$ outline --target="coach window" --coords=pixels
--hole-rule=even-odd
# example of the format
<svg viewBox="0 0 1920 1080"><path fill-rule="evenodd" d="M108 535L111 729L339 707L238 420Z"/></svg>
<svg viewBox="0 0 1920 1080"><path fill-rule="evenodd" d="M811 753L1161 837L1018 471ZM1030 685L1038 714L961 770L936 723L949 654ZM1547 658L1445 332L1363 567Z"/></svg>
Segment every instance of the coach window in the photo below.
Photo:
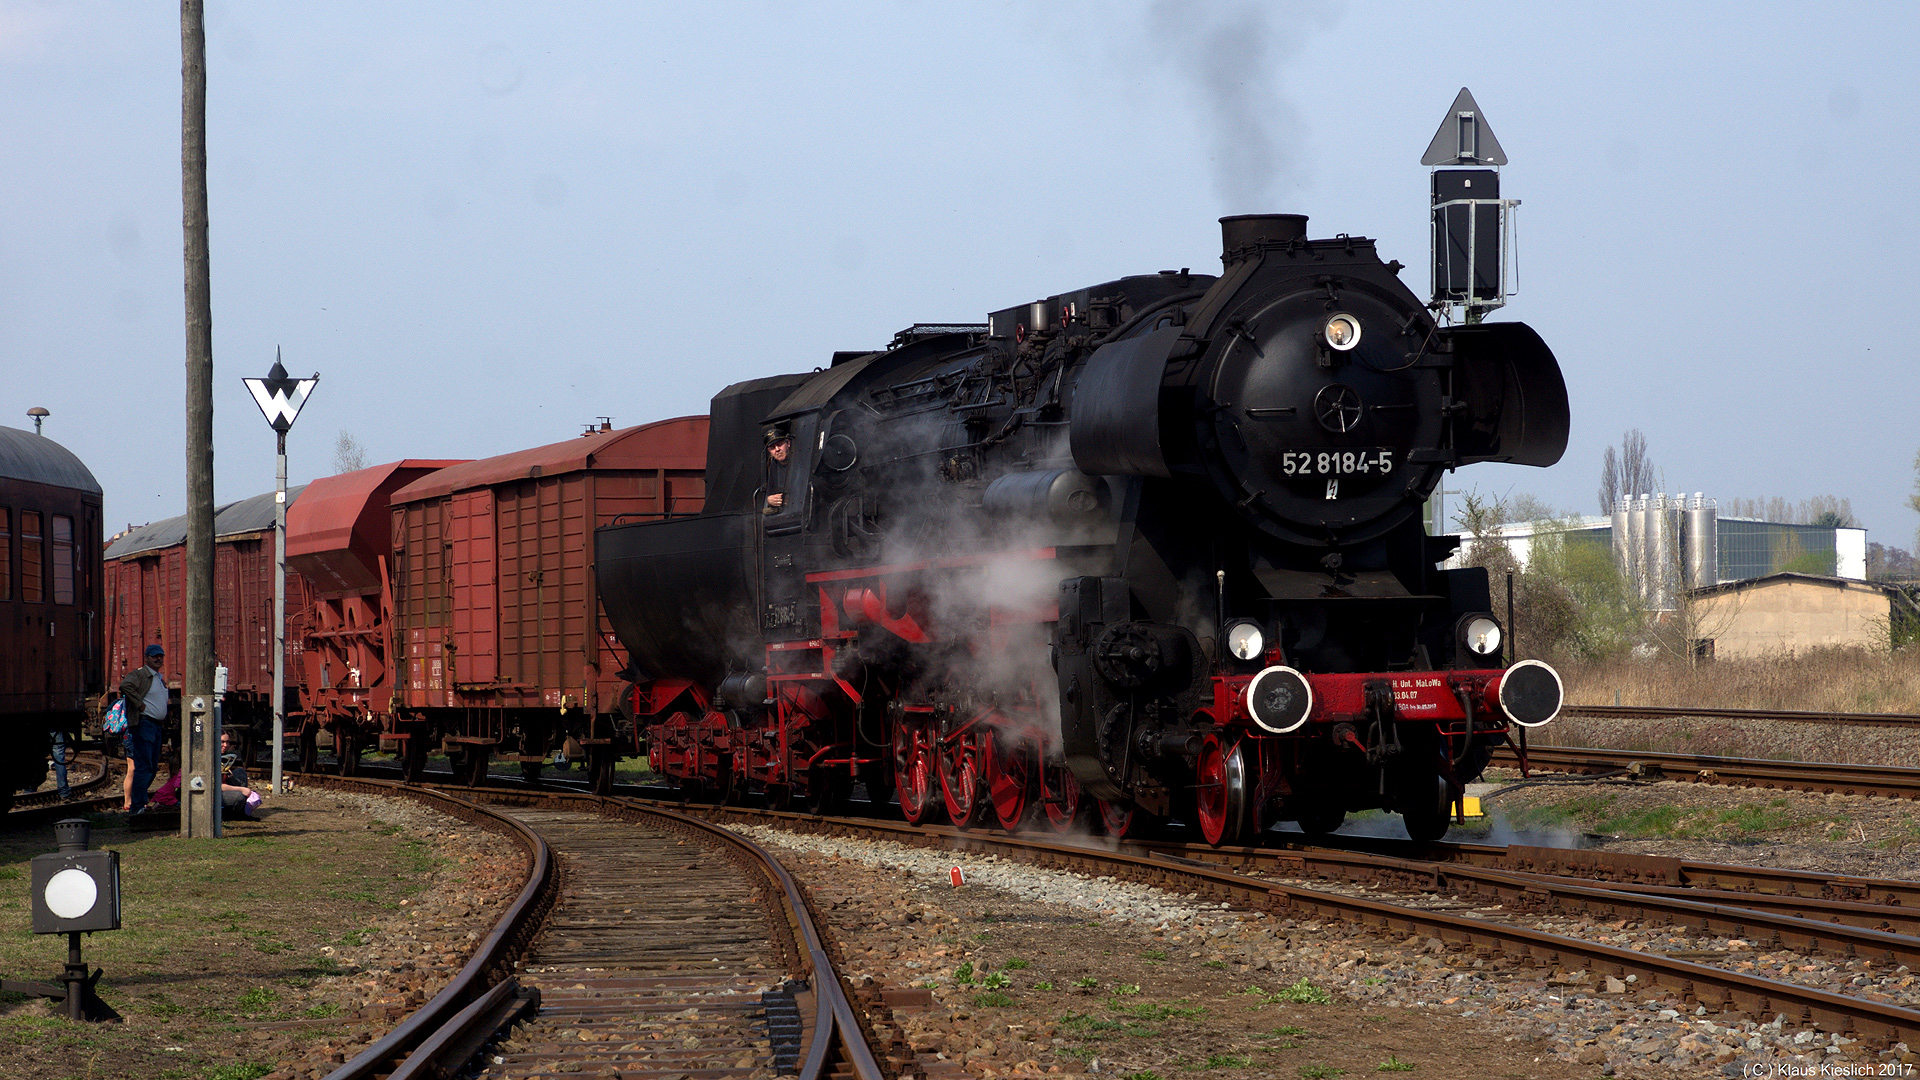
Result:
<svg viewBox="0 0 1920 1080"><path fill-rule="evenodd" d="M11 512L10 508L0 508L0 601L12 601L12 545Z"/></svg>
<svg viewBox="0 0 1920 1080"><path fill-rule="evenodd" d="M73 519L69 516L55 514L52 518L53 591L55 604L72 605L75 601L75 575L73 533Z"/></svg>
<svg viewBox="0 0 1920 1080"><path fill-rule="evenodd" d="M21 600L28 603L44 603L44 565L42 523L42 513L35 511L22 511L20 515L21 549Z"/></svg>

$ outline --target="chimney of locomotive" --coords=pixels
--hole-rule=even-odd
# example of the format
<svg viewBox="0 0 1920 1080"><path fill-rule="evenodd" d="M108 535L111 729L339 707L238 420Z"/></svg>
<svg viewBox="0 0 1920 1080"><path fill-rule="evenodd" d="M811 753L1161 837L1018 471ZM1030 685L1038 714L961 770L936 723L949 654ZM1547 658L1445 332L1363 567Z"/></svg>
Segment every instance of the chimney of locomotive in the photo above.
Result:
<svg viewBox="0 0 1920 1080"><path fill-rule="evenodd" d="M1279 244L1306 240L1307 216L1298 214L1231 215L1220 219L1223 241L1223 264L1230 266L1239 260L1239 252L1259 244Z"/></svg>

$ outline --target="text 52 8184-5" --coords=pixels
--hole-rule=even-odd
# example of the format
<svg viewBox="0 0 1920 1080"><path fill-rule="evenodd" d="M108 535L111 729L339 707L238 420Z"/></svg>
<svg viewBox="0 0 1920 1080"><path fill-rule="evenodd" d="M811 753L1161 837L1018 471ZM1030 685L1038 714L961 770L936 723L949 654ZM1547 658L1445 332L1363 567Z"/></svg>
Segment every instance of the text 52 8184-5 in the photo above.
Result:
<svg viewBox="0 0 1920 1080"><path fill-rule="evenodd" d="M1281 466L1284 475L1310 477L1363 475L1384 475L1391 472L1394 464L1392 451L1384 448L1374 449L1363 448L1350 450L1308 450L1283 452Z"/></svg>

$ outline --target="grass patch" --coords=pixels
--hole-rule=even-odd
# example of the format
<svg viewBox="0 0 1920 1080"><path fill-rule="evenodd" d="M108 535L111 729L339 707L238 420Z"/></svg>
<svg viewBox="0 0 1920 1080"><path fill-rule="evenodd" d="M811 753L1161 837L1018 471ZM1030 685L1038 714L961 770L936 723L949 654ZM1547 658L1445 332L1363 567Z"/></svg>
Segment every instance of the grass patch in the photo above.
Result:
<svg viewBox="0 0 1920 1080"><path fill-rule="evenodd" d="M1002 966L1004 970L1022 970L1030 967L1030 962L1022 958L1014 957L1005 961Z"/></svg>
<svg viewBox="0 0 1920 1080"><path fill-rule="evenodd" d="M1390 1054L1388 1059L1376 1066L1376 1072L1398 1072L1413 1071L1416 1067L1411 1063L1402 1061L1395 1055Z"/></svg>
<svg viewBox="0 0 1920 1080"><path fill-rule="evenodd" d="M1636 808L1621 806L1618 793L1589 793L1515 810L1509 820L1523 828L1576 829L1629 837L1672 839L1742 839L1816 823L1827 819L1797 813L1791 801L1784 797L1742 803L1733 807L1687 807L1660 805ZM1845 834L1841 826L1839 839Z"/></svg>
<svg viewBox="0 0 1920 1080"><path fill-rule="evenodd" d="M956 967L952 976L955 983L961 985L973 985L975 981L975 970L973 962L967 961Z"/></svg>
<svg viewBox="0 0 1920 1080"><path fill-rule="evenodd" d="M1156 962L1168 960L1168 954L1166 950L1162 949L1151 949L1142 952L1138 955L1143 959Z"/></svg>
<svg viewBox="0 0 1920 1080"><path fill-rule="evenodd" d="M208 1080L257 1080L273 1071L271 1065L255 1062L218 1066L208 1074Z"/></svg>
<svg viewBox="0 0 1920 1080"><path fill-rule="evenodd" d="M991 990L1004 989L1011 985L1011 979L1003 972L995 971L985 975L981 982L982 987Z"/></svg>
<svg viewBox="0 0 1920 1080"><path fill-rule="evenodd" d="M985 1008L990 1007L1004 1007L1011 1006L1014 1002L1012 997L1000 991L990 991L973 995L972 1002L975 1007Z"/></svg>
<svg viewBox="0 0 1920 1080"><path fill-rule="evenodd" d="M1035 984L1033 989L1041 991L1052 991L1055 987L1053 982L1049 981L1043 981Z"/></svg>
<svg viewBox="0 0 1920 1080"><path fill-rule="evenodd" d="M1098 979L1091 976L1087 976L1073 981L1072 985L1078 988L1084 988L1088 989L1095 988L1099 985Z"/></svg>
<svg viewBox="0 0 1920 1080"><path fill-rule="evenodd" d="M1260 997L1264 1003L1284 1002L1298 1004L1326 1005L1331 1003L1333 997L1327 990L1312 985L1304 975L1296 983L1276 991L1269 992L1258 986L1251 986L1241 993Z"/></svg>
<svg viewBox="0 0 1920 1080"><path fill-rule="evenodd" d="M1121 1004L1116 997L1110 1001L1108 1007L1112 1011L1150 1022L1155 1022L1173 1018L1191 1018L1203 1015L1206 1011L1204 1006L1177 1004L1159 1004L1148 1002L1133 1004Z"/></svg>
<svg viewBox="0 0 1920 1080"><path fill-rule="evenodd" d="M1304 1080L1328 1080L1345 1074L1347 1070L1337 1067L1319 1064L1300 1066L1298 1075Z"/></svg>

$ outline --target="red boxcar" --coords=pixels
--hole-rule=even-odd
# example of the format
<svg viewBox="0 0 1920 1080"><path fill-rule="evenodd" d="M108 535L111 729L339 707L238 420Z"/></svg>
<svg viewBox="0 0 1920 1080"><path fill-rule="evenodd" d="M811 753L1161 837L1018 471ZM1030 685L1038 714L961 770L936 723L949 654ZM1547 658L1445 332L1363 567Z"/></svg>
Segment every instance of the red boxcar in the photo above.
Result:
<svg viewBox="0 0 1920 1080"><path fill-rule="evenodd" d="M343 770L353 771L359 748L382 735L417 753L424 745L411 725L395 725L392 708L393 678L387 662L391 616L390 568L392 559L389 500L395 491L429 474L461 461L410 459L314 480L288 512L287 565L308 582L312 602L303 608L288 607L289 637L301 641L303 662L298 671L288 671L288 681L299 685L300 714L289 721L288 732L300 739L302 768L312 767L318 732L330 732Z"/></svg>
<svg viewBox="0 0 1920 1080"><path fill-rule="evenodd" d="M501 752L533 777L563 738L572 737L585 751L597 784L609 784L617 742L632 740L631 727L617 716L626 658L611 634L595 588L591 562L594 529L617 520L697 513L703 504L708 417L697 415L590 434L571 440L441 469L397 491L392 498L394 636L405 662L394 708L435 727L469 781L483 776L489 754Z"/></svg>
<svg viewBox="0 0 1920 1080"><path fill-rule="evenodd" d="M229 669L223 723L263 734L272 717L274 549L273 538L274 494L268 493L215 508L215 660ZM185 659L184 601L186 520L185 515L138 527L114 539L104 552L108 620L107 677L114 685L131 668L141 663L146 645L159 642L168 650L162 677L177 692L181 684ZM307 581L302 576L290 570L287 579L287 611L299 611L310 605ZM287 641L287 672L298 671L301 644L291 633ZM302 488L288 491L290 509L298 506ZM289 693L288 709L298 709L297 697Z"/></svg>
<svg viewBox="0 0 1920 1080"><path fill-rule="evenodd" d="M54 440L12 428L0 427L0 813L10 806L16 787L37 787L44 778L52 728L79 733L90 695L98 694L104 682L101 555L102 537L101 487L81 460Z"/></svg>

